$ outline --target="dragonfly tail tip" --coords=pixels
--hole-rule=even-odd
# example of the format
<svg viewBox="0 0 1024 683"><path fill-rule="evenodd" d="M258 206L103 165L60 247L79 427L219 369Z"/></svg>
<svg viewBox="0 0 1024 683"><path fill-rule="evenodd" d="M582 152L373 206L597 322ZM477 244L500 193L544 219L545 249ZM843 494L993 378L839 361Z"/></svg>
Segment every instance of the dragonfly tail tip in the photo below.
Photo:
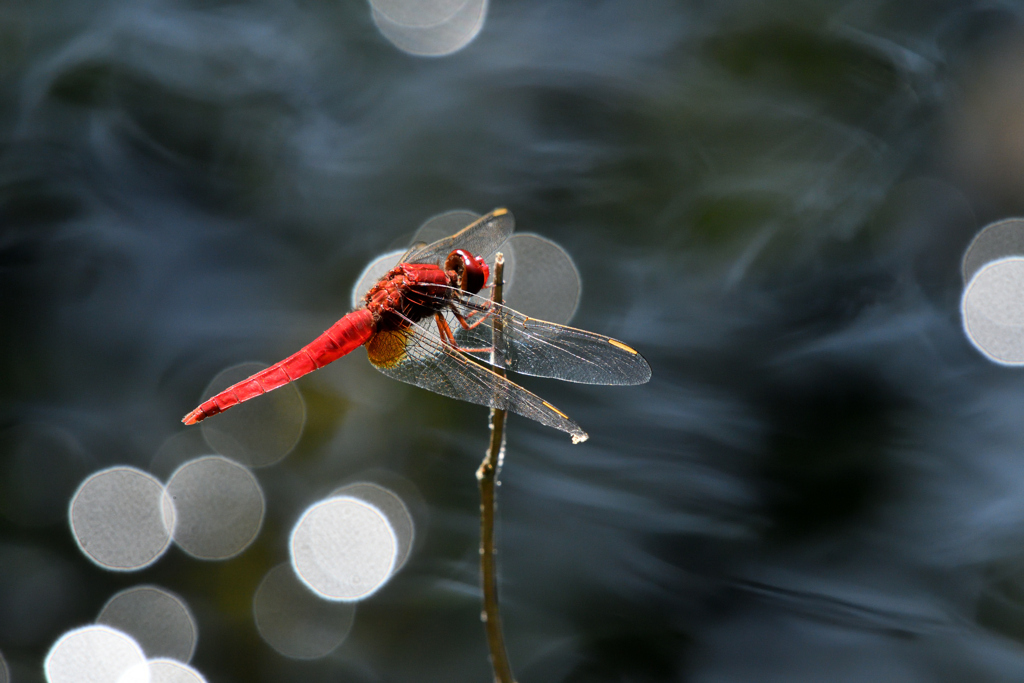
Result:
<svg viewBox="0 0 1024 683"><path fill-rule="evenodd" d="M571 435L572 442L574 445L582 443L589 439L589 435L586 433L581 431L581 432L577 434L575 433Z"/></svg>

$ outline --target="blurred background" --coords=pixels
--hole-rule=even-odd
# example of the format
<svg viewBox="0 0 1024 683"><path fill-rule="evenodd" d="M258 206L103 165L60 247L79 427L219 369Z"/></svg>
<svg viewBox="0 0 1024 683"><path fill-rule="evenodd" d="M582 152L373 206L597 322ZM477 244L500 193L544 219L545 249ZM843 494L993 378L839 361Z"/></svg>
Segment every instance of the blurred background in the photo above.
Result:
<svg viewBox="0 0 1024 683"><path fill-rule="evenodd" d="M63 634L101 620L215 681L488 681L491 676L479 613L477 468L488 441L487 410L397 383L372 369L361 350L246 408L188 429L179 420L212 390L294 352L350 309L350 287L378 253L403 247L419 224L442 211L511 208L520 229L556 240L575 260L583 286L574 325L613 336L642 351L654 370L650 384L619 389L521 377L521 383L569 413L592 437L579 447L557 431L512 415L500 492L499 567L508 650L519 681L1019 681L1024 675L1024 375L976 350L962 323L963 254L981 227L1024 211L1024 3L852 1L596 2L332 0L6 0L0 8L0 666L12 681L44 681L43 661ZM403 523L386 516L408 558L380 590L356 602L321 601L290 574L290 537L304 511L347 484L386 492ZM166 538L152 491L181 503L173 544ZM119 564L102 553L144 527L156 533ZM112 467L122 481L88 488L89 477ZM117 611L142 585L151 597ZM230 530L216 548L202 534Z"/></svg>

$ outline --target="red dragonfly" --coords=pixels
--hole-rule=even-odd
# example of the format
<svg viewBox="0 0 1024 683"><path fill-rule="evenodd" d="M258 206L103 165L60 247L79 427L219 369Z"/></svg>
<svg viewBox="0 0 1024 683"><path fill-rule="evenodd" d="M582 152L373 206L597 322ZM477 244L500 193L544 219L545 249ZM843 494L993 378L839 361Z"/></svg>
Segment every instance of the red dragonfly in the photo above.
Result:
<svg viewBox="0 0 1024 683"><path fill-rule="evenodd" d="M492 370L495 365L517 373L591 384L630 385L645 383L651 378L651 368L639 353L620 341L595 333L532 318L477 294L489 286L490 271L485 259L498 250L514 231L514 216L506 209L496 209L454 234L427 245L416 245L365 294L362 305L349 313L298 352L215 395L182 419L188 426L290 382L365 345L370 363L388 376L449 397L512 412L568 433L577 444L589 436L561 410ZM494 348L494 326L498 327L499 348Z"/></svg>

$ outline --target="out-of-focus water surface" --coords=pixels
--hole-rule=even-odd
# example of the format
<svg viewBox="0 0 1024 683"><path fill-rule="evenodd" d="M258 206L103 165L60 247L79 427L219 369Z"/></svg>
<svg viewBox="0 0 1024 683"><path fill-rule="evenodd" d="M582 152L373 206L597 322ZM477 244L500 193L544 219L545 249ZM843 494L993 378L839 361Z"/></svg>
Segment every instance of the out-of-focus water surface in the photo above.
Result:
<svg viewBox="0 0 1024 683"><path fill-rule="evenodd" d="M520 681L1020 681L1024 669L1024 375L977 352L961 323L962 254L980 227L1024 212L1024 2L548 2L432 3L448 28L435 35L382 1L54 0L15 0L0 5L0 672L16 681L43 681L43 659L62 635L93 623L114 594L145 584L177 597L194 627L193 668L211 681L485 681L491 677L479 615L476 469L489 437L486 410L400 384L374 371L360 350L297 383L301 398L214 437L179 423L218 374L242 363L271 363L298 349L349 309L351 283L374 256L403 246L421 222L445 210L510 207L519 227L558 241L577 262L583 285L575 325L614 336L641 350L654 370L650 384L625 388L588 387L526 377L522 383L572 415L592 436L580 447L552 429L512 416L500 497L500 584L509 652ZM126 465L166 483L219 450L243 474L174 495L195 547L228 548L215 558L179 544L139 571L112 571L88 559L67 519L72 495L93 472ZM329 544L359 541L368 561L398 573L359 604L319 600L289 573L290 536L303 512L349 483L383 494L349 507L378 521L383 546L346 527L307 532ZM113 527L161 517L134 498ZM241 452L267 465L250 471Z"/></svg>

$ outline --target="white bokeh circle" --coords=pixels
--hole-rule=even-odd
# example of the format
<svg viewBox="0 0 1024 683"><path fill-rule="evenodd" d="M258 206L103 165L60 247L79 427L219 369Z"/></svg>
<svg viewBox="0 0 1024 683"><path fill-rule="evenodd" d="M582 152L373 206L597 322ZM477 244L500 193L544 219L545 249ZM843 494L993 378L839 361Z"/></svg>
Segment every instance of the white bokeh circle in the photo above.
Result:
<svg viewBox="0 0 1024 683"><path fill-rule="evenodd" d="M977 271L964 290L961 306L964 329L968 338L981 353L994 362L1006 365L1024 365L1024 258L1012 257L989 263Z"/></svg>
<svg viewBox="0 0 1024 683"><path fill-rule="evenodd" d="M242 552L256 537L261 527L265 508L263 492L253 473L247 468L232 460L219 456L206 456L189 461L177 469L168 482L167 491L173 501L178 516L173 540L185 552L199 559L220 560L232 557Z"/></svg>
<svg viewBox="0 0 1024 683"><path fill-rule="evenodd" d="M393 571L398 552L398 541L386 517L379 509L357 498L341 496L329 498L312 506L304 512L293 529L289 544L292 566L299 579L318 595L327 600L352 601L364 599L375 592L388 581Z"/></svg>
<svg viewBox="0 0 1024 683"><path fill-rule="evenodd" d="M122 683L147 681L146 659L140 646L129 636L108 626L92 625L67 632L55 642L44 660L44 672L48 683Z"/></svg>
<svg viewBox="0 0 1024 683"><path fill-rule="evenodd" d="M206 679L195 669L179 661L167 657L148 660L150 683L206 683Z"/></svg>
<svg viewBox="0 0 1024 683"><path fill-rule="evenodd" d="M120 466L96 472L85 479L73 496L69 508L69 522L76 542L84 554L96 564L106 569L117 571L132 571L141 569L155 562L168 548L175 524L175 509L162 484L153 476L136 468Z"/></svg>

